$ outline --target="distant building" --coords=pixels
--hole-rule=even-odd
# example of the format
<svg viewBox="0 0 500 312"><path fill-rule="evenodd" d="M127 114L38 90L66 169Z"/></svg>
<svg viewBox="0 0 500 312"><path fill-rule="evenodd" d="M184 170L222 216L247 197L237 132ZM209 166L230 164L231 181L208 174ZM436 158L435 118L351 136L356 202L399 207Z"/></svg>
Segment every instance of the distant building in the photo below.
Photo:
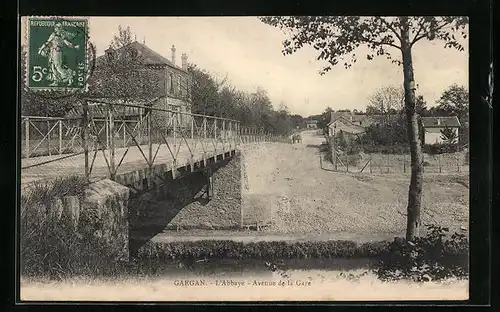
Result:
<svg viewBox="0 0 500 312"><path fill-rule="evenodd" d="M447 128L451 129L455 133L458 139L458 132L461 125L457 117L453 116L454 117L421 117L421 120L424 133L424 144L434 144L446 142L443 138L442 131Z"/></svg>
<svg viewBox="0 0 500 312"><path fill-rule="evenodd" d="M317 129L318 127L317 125L318 121L316 120L307 120L306 123L306 128L309 129Z"/></svg>
<svg viewBox="0 0 500 312"><path fill-rule="evenodd" d="M366 127L374 122L370 116L366 115L354 114L350 112L331 112L330 121L327 125L328 131L328 135L332 136L341 131L347 133L353 134L357 134L365 132L365 127Z"/></svg>

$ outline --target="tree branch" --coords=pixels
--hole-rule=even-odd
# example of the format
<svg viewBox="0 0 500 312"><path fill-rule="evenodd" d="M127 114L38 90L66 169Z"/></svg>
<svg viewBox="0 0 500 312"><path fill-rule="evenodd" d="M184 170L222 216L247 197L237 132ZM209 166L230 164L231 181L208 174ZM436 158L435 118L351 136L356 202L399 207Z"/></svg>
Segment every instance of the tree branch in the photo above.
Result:
<svg viewBox="0 0 500 312"><path fill-rule="evenodd" d="M412 42L410 44L411 46L417 42L418 41L428 36L428 32L418 36L416 36ZM450 24L450 22L444 22L443 24L438 26L433 29L429 29L429 33L431 31L436 31L440 30L446 26Z"/></svg>
<svg viewBox="0 0 500 312"><path fill-rule="evenodd" d="M425 21L423 20L419 25L419 29L417 31L413 40L411 41L410 46L412 46L416 41L415 39L419 36L421 31L422 31L424 27Z"/></svg>
<svg viewBox="0 0 500 312"><path fill-rule="evenodd" d="M387 27L389 29L393 32L400 41L402 41L402 38L401 37L396 31L393 26L389 24L384 18L380 18L381 20Z"/></svg>
<svg viewBox="0 0 500 312"><path fill-rule="evenodd" d="M371 43L377 45L387 45L401 50L401 47L395 44L387 42L375 41L367 38L363 36L361 37L365 42L366 43Z"/></svg>

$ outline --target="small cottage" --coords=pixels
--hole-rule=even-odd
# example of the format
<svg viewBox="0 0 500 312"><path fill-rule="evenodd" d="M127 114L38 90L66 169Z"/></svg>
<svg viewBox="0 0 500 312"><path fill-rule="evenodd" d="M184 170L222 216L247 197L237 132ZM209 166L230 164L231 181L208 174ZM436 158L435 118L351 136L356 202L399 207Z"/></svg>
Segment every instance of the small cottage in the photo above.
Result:
<svg viewBox="0 0 500 312"><path fill-rule="evenodd" d="M421 119L424 135L424 144L435 144L447 142L445 133L448 131L453 133L456 138L455 144L458 142L459 129L461 125L456 115L451 117L421 117Z"/></svg>
<svg viewBox="0 0 500 312"><path fill-rule="evenodd" d="M317 126L318 121L316 120L307 120L306 123L306 128L309 129L315 129L319 128Z"/></svg>

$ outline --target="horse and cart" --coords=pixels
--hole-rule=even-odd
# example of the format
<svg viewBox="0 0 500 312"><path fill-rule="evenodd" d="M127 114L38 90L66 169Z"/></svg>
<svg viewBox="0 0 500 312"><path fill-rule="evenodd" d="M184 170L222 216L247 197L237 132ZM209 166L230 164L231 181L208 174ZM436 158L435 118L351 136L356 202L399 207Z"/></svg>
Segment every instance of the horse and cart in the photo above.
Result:
<svg viewBox="0 0 500 312"><path fill-rule="evenodd" d="M291 138L292 138L292 144L298 143L302 143L302 138L300 133L296 133L294 134L293 134Z"/></svg>

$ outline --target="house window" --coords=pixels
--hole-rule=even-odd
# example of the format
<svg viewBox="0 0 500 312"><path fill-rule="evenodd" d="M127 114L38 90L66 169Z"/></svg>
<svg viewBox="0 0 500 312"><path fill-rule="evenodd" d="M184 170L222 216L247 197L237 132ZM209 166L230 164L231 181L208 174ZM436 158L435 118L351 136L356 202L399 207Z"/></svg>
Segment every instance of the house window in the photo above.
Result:
<svg viewBox="0 0 500 312"><path fill-rule="evenodd" d="M169 75L169 79L170 93L173 93L174 92L173 81L173 75L171 72Z"/></svg>
<svg viewBox="0 0 500 312"><path fill-rule="evenodd" d="M180 97L181 93L181 76L179 76L181 75L177 76L177 95L179 95Z"/></svg>

